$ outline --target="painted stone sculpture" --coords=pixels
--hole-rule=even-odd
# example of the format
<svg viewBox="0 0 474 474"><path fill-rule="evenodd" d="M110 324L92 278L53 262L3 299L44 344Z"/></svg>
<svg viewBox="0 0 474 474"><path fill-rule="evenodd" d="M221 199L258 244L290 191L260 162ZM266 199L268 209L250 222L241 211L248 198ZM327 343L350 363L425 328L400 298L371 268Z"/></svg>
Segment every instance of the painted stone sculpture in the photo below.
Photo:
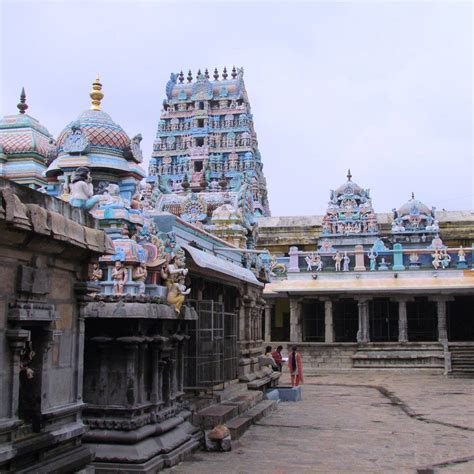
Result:
<svg viewBox="0 0 474 474"><path fill-rule="evenodd" d="M113 269L112 270L112 279L114 283L113 286L113 291L115 295L123 295L124 286L127 280L128 275L126 270L123 265L121 261L116 261Z"/></svg>
<svg viewBox="0 0 474 474"><path fill-rule="evenodd" d="M69 202L72 206L91 210L99 203L103 196L101 195L94 195L91 175L89 170L86 166L77 168L72 177L70 186L70 194L71 194Z"/></svg>
<svg viewBox="0 0 474 474"><path fill-rule="evenodd" d="M91 281L96 282L100 281L102 279L103 275L103 271L102 271L97 263L94 263L93 266L92 272L90 278Z"/></svg>

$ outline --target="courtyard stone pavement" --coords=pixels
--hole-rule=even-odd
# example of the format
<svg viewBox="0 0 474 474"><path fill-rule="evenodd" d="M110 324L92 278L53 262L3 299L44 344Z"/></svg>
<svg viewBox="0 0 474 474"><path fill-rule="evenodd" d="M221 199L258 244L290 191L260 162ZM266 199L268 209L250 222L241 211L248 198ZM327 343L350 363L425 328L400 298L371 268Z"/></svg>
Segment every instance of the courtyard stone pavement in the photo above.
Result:
<svg viewBox="0 0 474 474"><path fill-rule="evenodd" d="M474 473L474 379L450 378L440 375L421 373L355 371L307 376L302 387L303 400L297 403L281 402L276 412L253 425L239 440L233 441L232 451L227 453L196 452L186 461L168 470L177 473L303 473L316 472L339 473L382 473L386 472L409 473ZM283 374L281 385L288 384L288 375Z"/></svg>

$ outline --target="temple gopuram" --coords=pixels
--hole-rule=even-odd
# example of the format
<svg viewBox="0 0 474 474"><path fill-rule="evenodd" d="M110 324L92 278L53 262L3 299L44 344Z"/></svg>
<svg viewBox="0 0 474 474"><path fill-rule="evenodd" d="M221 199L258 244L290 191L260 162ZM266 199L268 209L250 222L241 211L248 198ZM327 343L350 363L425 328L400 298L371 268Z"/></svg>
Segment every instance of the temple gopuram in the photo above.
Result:
<svg viewBox="0 0 474 474"><path fill-rule="evenodd" d="M272 282L265 287L266 312L265 325L265 341L297 343L311 367L315 369L341 368L426 369L458 374L472 373L474 356L474 321L471 314L474 303L474 220L471 211L438 211L415 198L414 192L408 201L393 209L391 214L374 212L370 191L355 183L349 170L346 182L331 192L326 214L322 216L292 217L259 217L259 247L269 249L268 263Z"/></svg>

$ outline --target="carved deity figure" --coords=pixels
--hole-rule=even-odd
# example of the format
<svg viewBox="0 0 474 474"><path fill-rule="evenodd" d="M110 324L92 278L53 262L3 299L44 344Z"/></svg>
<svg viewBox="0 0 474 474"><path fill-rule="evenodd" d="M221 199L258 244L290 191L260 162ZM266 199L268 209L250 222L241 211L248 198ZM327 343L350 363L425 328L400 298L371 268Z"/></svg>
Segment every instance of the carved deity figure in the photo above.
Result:
<svg viewBox="0 0 474 474"><path fill-rule="evenodd" d="M341 263L343 259L343 257L338 250L336 253L333 257L333 259L335 262L335 271L337 272L341 271Z"/></svg>
<svg viewBox="0 0 474 474"><path fill-rule="evenodd" d="M432 264L435 270L438 270L441 264L441 255L439 249L436 249L434 253L432 255L433 261L432 259Z"/></svg>
<svg viewBox="0 0 474 474"><path fill-rule="evenodd" d="M113 269L112 270L112 279L114 283L113 286L113 291L115 295L123 295L124 286L127 280L128 274L126 269L120 261L116 261Z"/></svg>
<svg viewBox="0 0 474 474"><path fill-rule="evenodd" d="M139 266L134 268L132 276L134 282L138 283L139 284L138 289L138 293L139 295L143 295L145 294L146 286L145 284L148 273L147 270L146 265L143 261Z"/></svg>
<svg viewBox="0 0 474 474"><path fill-rule="evenodd" d="M443 249L441 253L441 261L440 261L442 269L446 269L449 265L451 261L451 256L448 254L447 249Z"/></svg>
<svg viewBox="0 0 474 474"><path fill-rule="evenodd" d="M101 280L103 275L103 271L100 269L99 264L95 263L94 262L92 272L90 278L91 281L96 282Z"/></svg>
<svg viewBox="0 0 474 474"><path fill-rule="evenodd" d="M370 271L374 271L376 270L377 256L378 256L376 252L375 252L373 248L372 247L368 253L369 262L370 267Z"/></svg>
<svg viewBox="0 0 474 474"><path fill-rule="evenodd" d="M186 287L184 283L184 277L180 277L177 281L173 282L168 288L167 303L174 306L176 313L180 314L180 311L185 299L185 296L190 293L191 289Z"/></svg>
<svg viewBox="0 0 474 474"><path fill-rule="evenodd" d="M72 206L92 210L97 205L102 198L102 195L94 195L91 175L90 170L86 167L78 167L71 178L70 191L71 196L69 202Z"/></svg>
<svg viewBox="0 0 474 474"><path fill-rule="evenodd" d="M458 262L461 263L465 263L466 261L465 251L464 250L462 246L460 246L459 250L457 256L458 254Z"/></svg>
<svg viewBox="0 0 474 474"><path fill-rule="evenodd" d="M175 307L176 312L179 313L185 297L192 290L186 289L185 282L185 278L189 270L185 266L185 256L184 251L180 249L177 251L175 256L171 258L170 263L164 264L161 270L161 276L168 290L167 302Z"/></svg>
<svg viewBox="0 0 474 474"><path fill-rule="evenodd" d="M343 261L343 270L344 272L348 272L349 270L350 258L347 254L347 252L344 252Z"/></svg>

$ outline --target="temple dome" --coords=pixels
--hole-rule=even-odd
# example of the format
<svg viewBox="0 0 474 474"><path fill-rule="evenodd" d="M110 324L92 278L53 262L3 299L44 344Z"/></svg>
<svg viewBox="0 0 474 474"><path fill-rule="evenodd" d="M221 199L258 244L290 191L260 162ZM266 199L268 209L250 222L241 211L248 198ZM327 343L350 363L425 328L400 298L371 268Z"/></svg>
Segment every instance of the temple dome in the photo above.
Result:
<svg viewBox="0 0 474 474"><path fill-rule="evenodd" d="M45 175L50 178L80 166L88 167L93 171L100 170L122 176L129 175L141 180L146 174L139 165L143 158L140 146L142 137L139 133L131 139L119 124L114 122L110 115L101 110L101 101L104 96L99 78L98 76L90 91L91 103L91 108L81 113L77 119L68 124L58 136L58 157L49 166Z"/></svg>
<svg viewBox="0 0 474 474"><path fill-rule="evenodd" d="M74 127L78 127L84 133L87 138L91 152L108 153L121 155L130 148L130 138L120 125L116 124L108 114L101 110L91 110L85 111L74 121L67 125L58 138L58 145L60 154L64 152L63 148L65 140L72 132Z"/></svg>
<svg viewBox="0 0 474 474"><path fill-rule="evenodd" d="M22 155L33 154L46 164L55 157L56 149L54 139L45 126L44 126L35 118L25 113L28 107L24 90L22 90L19 106L19 114L6 116L0 119L0 145L5 155Z"/></svg>
<svg viewBox="0 0 474 474"><path fill-rule="evenodd" d="M351 180L352 176L350 172L350 170L348 170L347 181L336 189L335 192L337 195L344 194L360 194L363 192L363 188L361 187L356 183Z"/></svg>
<svg viewBox="0 0 474 474"><path fill-rule="evenodd" d="M415 199L414 194L412 194L412 198L404 204L398 209L398 213L400 216L416 214L421 214L430 215L432 211L428 206L419 200Z"/></svg>

